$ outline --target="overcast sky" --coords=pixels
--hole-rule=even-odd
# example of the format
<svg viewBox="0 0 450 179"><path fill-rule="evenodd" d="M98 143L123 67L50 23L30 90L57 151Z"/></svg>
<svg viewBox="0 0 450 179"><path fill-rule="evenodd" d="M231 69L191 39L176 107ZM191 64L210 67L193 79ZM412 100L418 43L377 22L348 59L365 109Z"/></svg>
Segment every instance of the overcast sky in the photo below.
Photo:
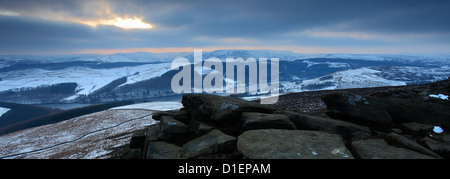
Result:
<svg viewBox="0 0 450 179"><path fill-rule="evenodd" d="M134 52L138 51L161 52L190 51L201 49L206 51L220 49L256 49L289 50L299 53L450 53L450 0L444 0L316 0L156 0L98 0L0 0L0 54L61 54Z"/></svg>

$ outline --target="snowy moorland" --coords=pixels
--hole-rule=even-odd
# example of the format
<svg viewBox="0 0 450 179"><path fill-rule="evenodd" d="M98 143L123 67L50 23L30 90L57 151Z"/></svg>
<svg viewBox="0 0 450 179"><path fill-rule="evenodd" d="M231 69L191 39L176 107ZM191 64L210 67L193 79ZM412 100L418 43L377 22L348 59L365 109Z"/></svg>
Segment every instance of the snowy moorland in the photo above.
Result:
<svg viewBox="0 0 450 179"><path fill-rule="evenodd" d="M169 102L152 102L115 108L104 111L78 117L61 122L27 129L0 136L0 158L74 158L81 159L110 158L114 149L128 144L133 131L141 129L145 127L157 123L152 118L152 113L161 110L178 109L182 107L181 103Z"/></svg>
<svg viewBox="0 0 450 179"><path fill-rule="evenodd" d="M406 82L390 80L382 78L377 75L380 71L375 70L368 68L360 68L358 69L353 69L336 72L328 75L317 78L302 81L301 83L291 82L284 82L281 89L285 92L301 92L305 91L328 90L354 88L378 87L381 86L397 86L406 85Z"/></svg>
<svg viewBox="0 0 450 179"><path fill-rule="evenodd" d="M69 99L75 98L79 95L87 95L99 89L112 81L122 77L127 77L127 82L121 85L130 84L147 79L159 76L170 70L170 63L162 63L158 64L151 64L132 67L124 67L109 69L94 69L86 67L70 67L65 69L57 70L31 69L2 73L2 81L0 81L0 91L4 91L12 89L17 89L29 87L35 87L43 85L49 85L61 83L74 82L78 84L76 91L78 91L73 96L68 98Z"/></svg>
<svg viewBox="0 0 450 179"><path fill-rule="evenodd" d="M173 95L171 88L171 80L177 72L170 69L171 63L175 58L182 57L192 61L194 57L193 52L179 53L155 53L139 52L137 53L120 53L108 55L77 55L55 56L0 56L0 101L26 104L49 103L98 103L125 100L132 100ZM447 79L450 75L450 55L427 54L423 55L405 54L388 55L378 54L301 54L288 51L254 50L218 50L202 53L202 60L214 57L224 61L228 58L269 58L279 58L280 92L284 93L316 90L386 86L427 83ZM191 69L204 75L216 72L208 67L195 67ZM223 78L228 82L232 79Z"/></svg>

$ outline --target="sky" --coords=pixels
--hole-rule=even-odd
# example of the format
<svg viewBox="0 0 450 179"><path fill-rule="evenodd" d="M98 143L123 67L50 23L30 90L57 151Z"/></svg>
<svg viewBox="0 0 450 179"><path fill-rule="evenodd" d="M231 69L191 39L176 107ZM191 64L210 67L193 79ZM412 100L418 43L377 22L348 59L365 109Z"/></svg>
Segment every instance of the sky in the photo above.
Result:
<svg viewBox="0 0 450 179"><path fill-rule="evenodd" d="M222 49L273 50L288 50L298 53L343 53L366 54L425 53L450 53L450 0L268 0L63 0L0 0L0 55L41 54L106 54L136 52L190 52L196 49L207 51Z"/></svg>

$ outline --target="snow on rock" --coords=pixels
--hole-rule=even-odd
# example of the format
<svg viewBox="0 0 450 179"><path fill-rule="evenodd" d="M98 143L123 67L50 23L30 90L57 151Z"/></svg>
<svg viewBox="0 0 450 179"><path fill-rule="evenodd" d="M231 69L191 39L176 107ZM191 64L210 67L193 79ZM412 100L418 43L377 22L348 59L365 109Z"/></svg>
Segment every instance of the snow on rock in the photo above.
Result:
<svg viewBox="0 0 450 179"><path fill-rule="evenodd" d="M448 95L440 94L436 95L434 94L430 94L429 96L434 98L438 98L444 100L450 100L448 98L449 96Z"/></svg>
<svg viewBox="0 0 450 179"><path fill-rule="evenodd" d="M445 131L439 126L434 126L433 131L435 133L439 134Z"/></svg>
<svg viewBox="0 0 450 179"><path fill-rule="evenodd" d="M0 107L0 117L4 114L10 110L11 109L7 108Z"/></svg>

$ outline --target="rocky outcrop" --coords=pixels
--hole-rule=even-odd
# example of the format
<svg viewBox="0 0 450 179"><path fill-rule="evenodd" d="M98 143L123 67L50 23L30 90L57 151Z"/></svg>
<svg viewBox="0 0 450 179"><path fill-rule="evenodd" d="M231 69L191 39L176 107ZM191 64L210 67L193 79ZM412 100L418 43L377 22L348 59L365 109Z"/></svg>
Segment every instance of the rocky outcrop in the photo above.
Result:
<svg viewBox="0 0 450 179"><path fill-rule="evenodd" d="M407 90L379 91L366 96L362 96L345 92L338 92L326 94L321 97L327 106L326 112L330 117L370 127L372 131L376 131L376 138L381 139L391 146L403 149L406 149L437 158L448 158L450 155L450 141L443 140L448 134L450 126L450 101L446 100L430 97L429 93L449 93L445 90L450 86L450 81L446 81L438 87L432 85L436 84L429 85L426 89L420 90L411 89ZM357 151L363 148L377 150L375 146L382 148L381 142L367 141L362 143L373 144L372 147L364 147L358 142L352 144L353 151ZM391 154L374 155L370 158L384 157L389 158L397 152L402 151L391 147L386 147L382 150L389 153L392 150ZM422 158L415 155L400 155L404 157ZM437 128L444 128L443 132L436 132L432 129ZM361 153L356 156L363 158Z"/></svg>
<svg viewBox="0 0 450 179"><path fill-rule="evenodd" d="M276 108L270 105L264 105L234 98L205 94L192 94L184 95L182 101L184 108L176 111L159 112L153 115L154 119L160 121L155 125L135 132L130 142L127 158L145 158L149 159L168 158L238 158L261 159L289 158L296 159L345 159L360 158L364 159L387 158L448 158L448 142L436 136L446 136L446 132L439 134L432 131L433 125L441 124L446 131L446 124L442 122L442 117L435 117L434 123L427 120L402 119L392 113L392 99L401 96L397 93L380 93L364 96L348 93L339 92L326 94L321 97L327 105L326 115L313 115ZM446 107L447 103L438 101L437 103ZM445 111L435 115L448 115Z"/></svg>
<svg viewBox="0 0 450 179"><path fill-rule="evenodd" d="M327 107L326 113L331 117L352 122L359 124L370 125L377 125L383 127L389 127L389 124L398 123L416 123L442 126L446 128L450 128L450 104L448 100L435 99L431 98L425 93L416 93L412 91L406 91L403 90L399 91L377 92L371 95L366 96L362 96L345 92L338 92L327 94L322 96L322 100L326 103Z"/></svg>
<svg viewBox="0 0 450 179"><path fill-rule="evenodd" d="M199 94L201 95L193 94L187 94L183 96L182 103L185 108L191 113L191 116L195 116L198 120L222 124L231 124L237 121L241 118L241 114L245 112L273 113L275 108L269 105L264 105L257 103L249 102L241 100L234 98L224 97L213 95Z"/></svg>

